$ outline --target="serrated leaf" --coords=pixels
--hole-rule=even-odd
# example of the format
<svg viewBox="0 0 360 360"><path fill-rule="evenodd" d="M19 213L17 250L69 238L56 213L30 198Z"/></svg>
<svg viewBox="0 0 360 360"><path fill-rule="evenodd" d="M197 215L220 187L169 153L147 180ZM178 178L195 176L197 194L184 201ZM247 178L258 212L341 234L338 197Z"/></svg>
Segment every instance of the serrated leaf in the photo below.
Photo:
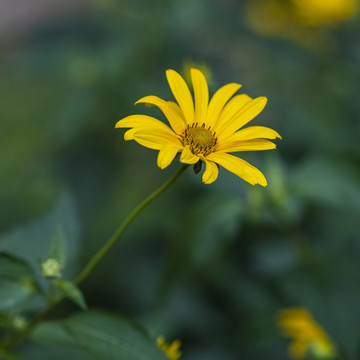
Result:
<svg viewBox="0 0 360 360"><path fill-rule="evenodd" d="M131 321L118 315L102 312L92 311L76 315L65 321L66 326L81 347L85 349L94 356L95 359L104 360L165 360L167 359L163 352L157 348L155 341L149 337L145 330L138 325Z"/></svg>
<svg viewBox="0 0 360 360"><path fill-rule="evenodd" d="M57 280L59 281L54 281L54 283L63 293L67 298L71 300L75 303L80 307L85 310L87 309L87 306L83 295L79 288L73 283L69 281L65 280Z"/></svg>

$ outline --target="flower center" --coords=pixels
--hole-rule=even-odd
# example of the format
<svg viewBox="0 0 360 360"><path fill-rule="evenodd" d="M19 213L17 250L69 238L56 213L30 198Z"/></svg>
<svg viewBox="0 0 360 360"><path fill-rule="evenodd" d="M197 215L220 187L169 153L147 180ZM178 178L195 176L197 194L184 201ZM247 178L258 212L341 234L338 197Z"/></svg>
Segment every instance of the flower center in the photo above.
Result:
<svg viewBox="0 0 360 360"><path fill-rule="evenodd" d="M193 125L188 125L181 137L184 146L189 145L191 150L194 155L201 154L205 156L209 154L214 151L214 148L217 142L217 140L215 136L215 132L211 131L211 127L205 128L205 123L198 127L198 123L194 123Z"/></svg>

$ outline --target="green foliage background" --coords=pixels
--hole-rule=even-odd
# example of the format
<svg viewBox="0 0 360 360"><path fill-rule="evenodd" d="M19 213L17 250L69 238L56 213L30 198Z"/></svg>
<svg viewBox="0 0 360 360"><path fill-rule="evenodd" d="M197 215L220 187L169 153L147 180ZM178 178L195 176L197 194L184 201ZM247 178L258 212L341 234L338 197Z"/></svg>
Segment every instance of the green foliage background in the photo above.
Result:
<svg viewBox="0 0 360 360"><path fill-rule="evenodd" d="M152 94L170 100L171 94L166 82L165 70L171 68L181 72L186 61L206 64L211 71L211 92L229 82L243 83L242 91L253 97L266 95L270 102L254 123L275 128L283 137L276 151L247 153L242 156L260 168L268 180L268 188L253 187L222 169L216 182L208 187L190 170L167 192L139 216L119 243L81 287L91 314L86 320L70 302L64 303L50 316L50 320L66 319L68 331L83 323L116 336L122 331L122 325L105 322L121 316L134 319L144 327L154 340L161 333L169 340L182 339L183 360L286 359L287 340L280 337L275 322L276 311L289 306L307 307L349 359L357 359L360 330L360 230L360 157L359 136L360 28L358 17L338 28L329 28L323 43L314 48L305 48L287 40L260 36L250 30L245 14L245 1L102 1L86 2L73 16L46 19L20 35L9 34L1 43L0 67L0 94L1 121L0 144L0 230L0 249L28 261L16 268L20 275L27 265L39 274L39 261L46 259L57 227L61 227L66 240L67 260L64 276L70 280L111 234L134 206L175 172L180 164L176 161L163 172L156 165L156 152L123 140L123 130L113 129L116 121L130 114L139 113L161 116L156 110L132 105L138 98ZM16 350L25 359L99 359L106 350L87 340L87 335L77 332L77 341L87 352L74 348L74 339L49 323ZM9 305L2 297L14 290L13 284L0 294L0 310L7 316L19 314L21 309L37 310L43 305L30 297L35 285L27 282Z"/></svg>

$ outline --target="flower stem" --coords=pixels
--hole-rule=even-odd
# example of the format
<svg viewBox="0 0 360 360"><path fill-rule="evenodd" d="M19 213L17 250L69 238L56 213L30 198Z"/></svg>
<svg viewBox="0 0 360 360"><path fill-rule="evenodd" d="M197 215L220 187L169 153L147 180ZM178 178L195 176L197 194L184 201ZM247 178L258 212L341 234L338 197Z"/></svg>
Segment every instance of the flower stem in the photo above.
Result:
<svg viewBox="0 0 360 360"><path fill-rule="evenodd" d="M159 188L151 194L145 199L132 211L115 232L113 235L104 245L93 257L75 279L74 282L77 286L86 278L93 269L109 251L112 248L128 226L143 209L156 198L175 182L175 181L184 171L189 165L183 165L170 179Z"/></svg>
<svg viewBox="0 0 360 360"><path fill-rule="evenodd" d="M173 176L160 187L146 198L131 212L114 233L112 236L94 256L90 260L73 281L77 285L84 281L97 265L111 249L116 243L130 224L144 208L160 195L174 183L186 169L189 165L183 165ZM15 334L14 336L4 343L0 345L0 356L5 353L5 351L12 348L23 340L52 310L66 298L62 295L50 302L45 309L34 317L23 330Z"/></svg>

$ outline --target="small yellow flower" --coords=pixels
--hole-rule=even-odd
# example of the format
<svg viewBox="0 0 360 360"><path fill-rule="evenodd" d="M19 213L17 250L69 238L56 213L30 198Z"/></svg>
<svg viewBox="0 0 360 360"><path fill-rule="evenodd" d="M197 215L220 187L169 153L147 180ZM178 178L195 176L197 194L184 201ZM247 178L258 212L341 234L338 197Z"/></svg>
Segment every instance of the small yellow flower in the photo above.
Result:
<svg viewBox="0 0 360 360"><path fill-rule="evenodd" d="M147 96L137 101L136 104L141 103L155 105L163 112L169 123L170 127L155 118L144 115L131 115L117 122L116 128L132 128L124 134L125 140L133 140L146 147L159 151L157 162L158 166L163 169L170 165L178 153L181 153L180 162L187 164L207 164L201 180L208 185L218 178L218 164L251 184L267 185L264 175L256 168L245 161L230 154L234 152L275 149L276 145L267 139L281 138L277 132L269 128L260 126L242 128L260 113L267 103L267 97L260 97L253 99L245 94L233 96L242 86L233 82L218 89L209 102L209 94L207 82L202 72L197 69L191 69L191 77L193 85L195 105L190 91L183 78L173 70L167 70L166 75L171 90L177 102L163 100L155 96Z"/></svg>
<svg viewBox="0 0 360 360"><path fill-rule="evenodd" d="M157 339L157 345L166 355L169 359L173 360L177 360L179 359L181 355L181 351L179 349L182 343L178 340L173 341L171 344L167 344L163 336L159 336Z"/></svg>
<svg viewBox="0 0 360 360"><path fill-rule="evenodd" d="M335 25L344 21L348 19L353 16L357 9L357 0L292 0L297 9L298 13L304 22L310 25L314 25L331 24Z"/></svg>
<svg viewBox="0 0 360 360"><path fill-rule="evenodd" d="M283 335L292 338L292 342L289 348L289 356L293 359L304 359L309 354L319 359L330 359L337 355L336 347L333 342L321 327L316 322L308 311L302 308L290 308L279 311L278 318L278 325Z"/></svg>
<svg viewBox="0 0 360 360"><path fill-rule="evenodd" d="M253 31L263 36L276 37L293 41L302 46L313 51L326 50L332 47L334 43L334 38L331 34L330 29L334 29L355 15L358 9L358 0L248 0L246 4L246 19L249 26Z"/></svg>

